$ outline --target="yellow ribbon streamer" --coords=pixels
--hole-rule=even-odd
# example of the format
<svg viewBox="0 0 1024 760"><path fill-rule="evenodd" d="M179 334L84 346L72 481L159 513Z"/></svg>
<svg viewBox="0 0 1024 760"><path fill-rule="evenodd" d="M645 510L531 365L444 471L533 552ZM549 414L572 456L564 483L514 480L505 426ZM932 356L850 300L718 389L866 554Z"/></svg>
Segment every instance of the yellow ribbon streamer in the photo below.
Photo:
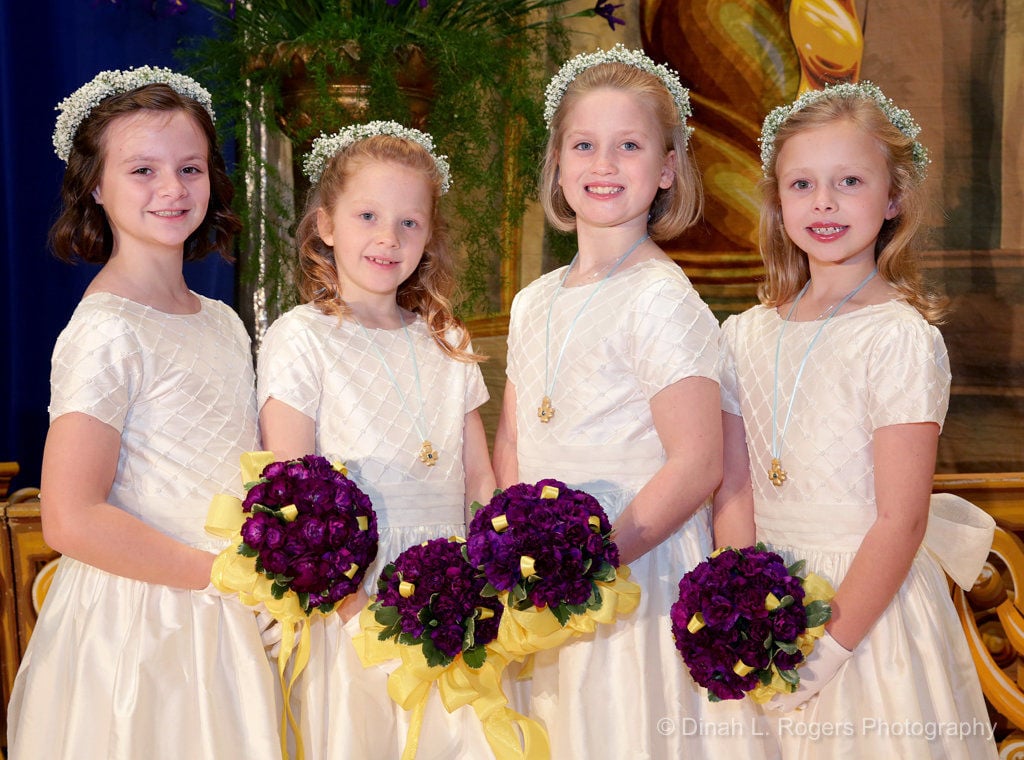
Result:
<svg viewBox="0 0 1024 760"><path fill-rule="evenodd" d="M282 626L282 637L277 666L284 702L280 729L281 755L284 760L288 760L287 731L290 726L295 737L296 749L295 760L304 760L304 747L300 728L290 706L290 695L295 682L308 663L310 655L310 617L305 614L295 592L287 592L279 599L274 597L271 580L256 570L255 557L245 557L237 552L242 541L240 530L247 516L242 510L242 499L226 494L218 494L212 499L205 526L207 532L219 537L230 539L231 543L215 558L211 574L211 581L218 590L227 593L237 592L241 602L248 606L262 605ZM264 468L276 459L271 451L247 452L241 456L242 482L248 484L258 481ZM295 660L291 678L286 682L285 669L294 651ZM344 472L344 468L335 463L334 469ZM294 646L298 626L298 647ZM323 615L318 609L310 614ZM290 511L297 513L296 507L291 506Z"/></svg>
<svg viewBox="0 0 1024 760"><path fill-rule="evenodd" d="M365 668L397 659L401 663L388 677L388 692L395 703L412 713L402 760L412 760L416 755L424 713L432 686L436 683L443 706L450 713L464 705L470 705L480 720L486 738L497 760L550 760L550 750L547 734L541 725L511 709L501 686L501 675L512 658L493 643L487 646L487 657L481 668L469 668L460 655L448 666L428 666L419 646L400 645L393 639L381 641L378 636L383 629L368 606L360 613L361 632L352 639L357 653Z"/></svg>

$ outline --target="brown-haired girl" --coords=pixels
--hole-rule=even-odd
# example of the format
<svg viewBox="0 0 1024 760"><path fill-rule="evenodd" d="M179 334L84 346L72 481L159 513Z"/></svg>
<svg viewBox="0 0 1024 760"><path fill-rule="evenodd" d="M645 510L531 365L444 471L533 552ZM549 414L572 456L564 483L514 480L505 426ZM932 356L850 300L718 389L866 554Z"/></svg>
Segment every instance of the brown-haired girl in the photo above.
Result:
<svg viewBox="0 0 1024 760"><path fill-rule="evenodd" d="M223 544L203 532L210 499L219 492L240 493L239 455L258 446L254 383L248 337L238 317L226 305L189 291L182 273L183 260L201 258L215 250L227 257L239 221L229 209L232 193L217 146L209 93L192 79L165 69L145 68L103 72L62 102L53 144L67 166L62 192L64 208L50 235L57 256L102 264L54 348L51 380L50 425L43 458L40 506L45 539L62 556L19 672L8 709L8 748L11 758L142 757L280 757L273 683L253 611L209 586L212 563Z"/></svg>

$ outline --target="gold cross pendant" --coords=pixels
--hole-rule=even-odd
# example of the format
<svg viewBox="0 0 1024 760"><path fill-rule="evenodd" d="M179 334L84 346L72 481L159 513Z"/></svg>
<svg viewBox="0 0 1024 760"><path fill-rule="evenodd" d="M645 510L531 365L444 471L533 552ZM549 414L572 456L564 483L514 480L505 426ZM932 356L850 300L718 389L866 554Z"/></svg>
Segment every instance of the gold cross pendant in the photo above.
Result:
<svg viewBox="0 0 1024 760"><path fill-rule="evenodd" d="M771 468L768 473L768 477L774 486L779 487L787 480L787 473L781 467L781 461L777 458L773 458L771 464Z"/></svg>
<svg viewBox="0 0 1024 760"><path fill-rule="evenodd" d="M549 396L544 396L541 405L537 410L537 415L542 423L549 423L555 414L555 410L551 404Z"/></svg>
<svg viewBox="0 0 1024 760"><path fill-rule="evenodd" d="M434 450L430 441L424 441L419 452L419 458L426 466L431 467L436 465L439 460L439 452Z"/></svg>

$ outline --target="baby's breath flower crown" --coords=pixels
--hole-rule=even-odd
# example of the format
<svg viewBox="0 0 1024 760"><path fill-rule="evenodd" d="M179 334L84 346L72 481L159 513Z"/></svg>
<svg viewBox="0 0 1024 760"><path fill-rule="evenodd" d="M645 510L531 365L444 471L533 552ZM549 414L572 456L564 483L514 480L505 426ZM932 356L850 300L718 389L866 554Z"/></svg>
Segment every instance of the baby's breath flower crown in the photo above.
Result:
<svg viewBox="0 0 1024 760"><path fill-rule="evenodd" d="M215 118L210 93L194 79L166 68L145 66L126 70L110 70L101 72L59 103L55 108L59 112L53 137L53 143L57 156L66 163L70 155L76 133L83 122L95 107L108 97L129 92L149 84L165 84L181 95L194 99L209 112L211 119Z"/></svg>
<svg viewBox="0 0 1024 760"><path fill-rule="evenodd" d="M430 135L413 128L407 128L394 121L372 121L367 123L347 126L330 136L322 134L313 142L311 151L303 161L304 172L313 184L318 183L327 165L336 154L345 148L359 141L380 135L392 136L413 142L424 148L434 161L441 176L441 191L446 194L451 186L450 170L446 155L435 154L433 140Z"/></svg>
<svg viewBox="0 0 1024 760"><path fill-rule="evenodd" d="M913 141L913 161L920 179L924 179L929 161L927 149L916 138L921 129L908 110L900 108L876 85L868 81L857 83L844 83L826 86L823 90L811 90L804 93L791 104L777 107L768 114L764 121L761 136L759 140L763 173L767 176L775 157L775 141L779 130L790 116L811 104L827 98L863 98L873 100L891 123L903 134Z"/></svg>
<svg viewBox="0 0 1024 760"><path fill-rule="evenodd" d="M668 90L678 110L684 134L688 140L693 131L687 124L687 120L692 114L688 90L682 86L677 73L661 64L657 64L641 51L628 49L619 42L610 49L580 54L566 62L547 85L544 114L545 122L549 128L556 112L569 86L582 72L594 66L607 63L619 63L631 66L651 74L659 78Z"/></svg>

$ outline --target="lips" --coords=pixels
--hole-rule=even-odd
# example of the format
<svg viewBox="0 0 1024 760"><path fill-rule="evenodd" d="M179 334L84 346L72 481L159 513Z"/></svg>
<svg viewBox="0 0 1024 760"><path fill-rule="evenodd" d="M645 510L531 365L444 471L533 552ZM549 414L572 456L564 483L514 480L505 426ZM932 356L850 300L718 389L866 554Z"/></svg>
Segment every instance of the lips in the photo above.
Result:
<svg viewBox="0 0 1024 760"><path fill-rule="evenodd" d="M181 209L176 209L174 210L159 210L150 212L154 215L163 218L176 218L188 214L187 210Z"/></svg>
<svg viewBox="0 0 1024 760"><path fill-rule="evenodd" d="M367 260L375 264L383 266L390 266L399 263L393 260L376 257L367 257Z"/></svg>
<svg viewBox="0 0 1024 760"><path fill-rule="evenodd" d="M824 224L818 224L807 227L808 232L816 238L823 240L832 239L841 235L848 229L848 225Z"/></svg>

